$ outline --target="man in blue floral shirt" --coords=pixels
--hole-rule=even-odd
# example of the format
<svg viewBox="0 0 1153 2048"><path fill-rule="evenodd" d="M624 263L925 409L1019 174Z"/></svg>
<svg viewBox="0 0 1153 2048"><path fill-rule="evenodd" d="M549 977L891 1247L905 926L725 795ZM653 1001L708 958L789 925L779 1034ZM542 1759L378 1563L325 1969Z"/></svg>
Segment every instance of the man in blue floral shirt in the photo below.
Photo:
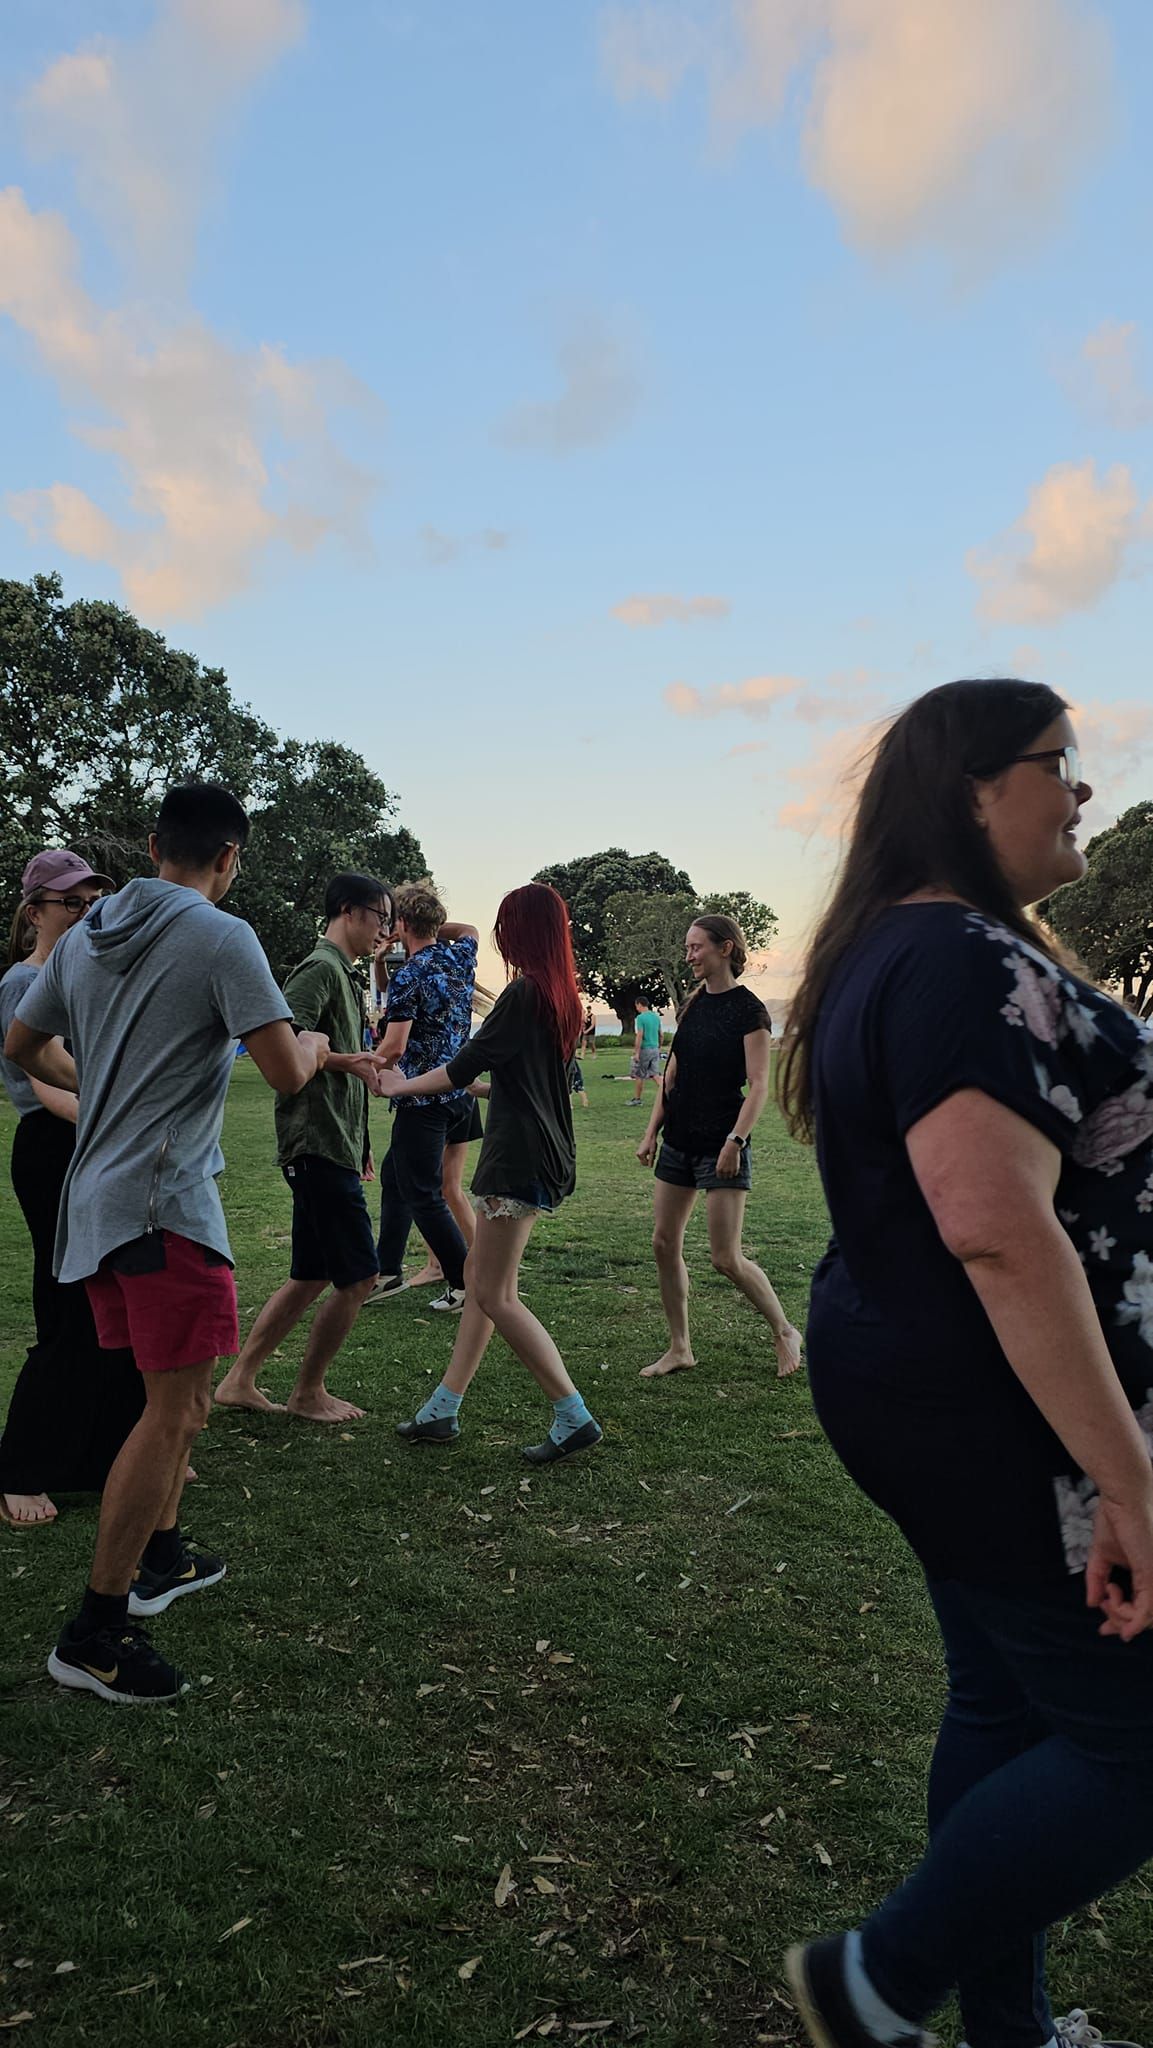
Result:
<svg viewBox="0 0 1153 2048"><path fill-rule="evenodd" d="M407 958L391 980L379 1055L409 1075L423 1074L449 1062L470 1036L479 933L474 926L446 923L444 906L428 884L413 884L396 891L397 931ZM381 1168L381 1222L378 1249L380 1275L368 1301L378 1302L404 1290L403 1257L413 1221L445 1273L445 1291L431 1306L457 1312L463 1305L466 1244L442 1192L442 1164L448 1130L456 1123L466 1090L439 1095L406 1097L396 1105L391 1146Z"/></svg>

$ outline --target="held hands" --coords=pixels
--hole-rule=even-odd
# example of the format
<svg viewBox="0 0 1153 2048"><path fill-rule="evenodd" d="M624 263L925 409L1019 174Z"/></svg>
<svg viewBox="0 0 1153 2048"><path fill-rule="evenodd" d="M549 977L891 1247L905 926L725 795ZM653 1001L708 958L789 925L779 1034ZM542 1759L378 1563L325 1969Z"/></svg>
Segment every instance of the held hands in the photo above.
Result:
<svg viewBox="0 0 1153 2048"><path fill-rule="evenodd" d="M313 1055L315 1063L315 1072L322 1072L327 1064L330 1050L330 1042L327 1035L321 1032L303 1031L298 1034L297 1044L308 1048Z"/></svg>
<svg viewBox="0 0 1153 2048"><path fill-rule="evenodd" d="M1106 1617L1098 1632L1105 1637L1115 1635L1128 1642L1153 1624L1153 1490L1137 1506L1099 1499L1093 1538L1086 1569L1086 1602L1091 1607L1099 1607ZM1115 1566L1127 1570L1131 1584L1131 1598L1110 1576Z"/></svg>
<svg viewBox="0 0 1153 2048"><path fill-rule="evenodd" d="M378 1055L371 1056L376 1079L369 1084L374 1094L387 1098L392 1098L404 1092L405 1076L393 1065L383 1063Z"/></svg>

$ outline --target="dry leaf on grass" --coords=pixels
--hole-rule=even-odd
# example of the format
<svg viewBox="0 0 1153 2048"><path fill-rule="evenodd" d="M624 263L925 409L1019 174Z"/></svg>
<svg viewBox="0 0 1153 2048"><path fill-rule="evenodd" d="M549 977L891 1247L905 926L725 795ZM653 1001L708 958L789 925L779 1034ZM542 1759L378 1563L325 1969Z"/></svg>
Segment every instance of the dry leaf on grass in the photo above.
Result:
<svg viewBox="0 0 1153 2048"><path fill-rule="evenodd" d="M506 1863L503 1867L498 1878L494 1893L494 1902L498 1909L503 1908L515 1887L510 1865Z"/></svg>
<svg viewBox="0 0 1153 2048"><path fill-rule="evenodd" d="M479 1966L482 1959L479 1955L467 1960L458 1967L457 1974L459 1979L463 1982L467 1982L472 1978Z"/></svg>
<svg viewBox="0 0 1153 2048"><path fill-rule="evenodd" d="M532 1882L538 1892L544 1895L556 1895L558 1887L539 1872L534 1872Z"/></svg>
<svg viewBox="0 0 1153 2048"><path fill-rule="evenodd" d="M351 1972L372 1965L384 1964L389 1959L384 1955L372 1955L339 1964L338 1968L344 1972Z"/></svg>
<svg viewBox="0 0 1153 2048"><path fill-rule="evenodd" d="M6 2019L0 2020L0 2029L12 2028L34 2020L35 2016L30 2010L23 2010Z"/></svg>
<svg viewBox="0 0 1153 2048"><path fill-rule="evenodd" d="M252 1924L253 1916L245 1916L222 1933L217 1937L218 1941L223 1942L242 1931Z"/></svg>
<svg viewBox="0 0 1153 2048"><path fill-rule="evenodd" d="M819 1862L824 1866L829 1868L833 1868L833 1859L823 1844L817 1842L814 1846L814 1852Z"/></svg>
<svg viewBox="0 0 1153 2048"><path fill-rule="evenodd" d="M158 1980L154 1975L147 1979L126 1987L112 1994L117 1997L126 1997L136 1995L143 1991L153 1987L157 1984Z"/></svg>

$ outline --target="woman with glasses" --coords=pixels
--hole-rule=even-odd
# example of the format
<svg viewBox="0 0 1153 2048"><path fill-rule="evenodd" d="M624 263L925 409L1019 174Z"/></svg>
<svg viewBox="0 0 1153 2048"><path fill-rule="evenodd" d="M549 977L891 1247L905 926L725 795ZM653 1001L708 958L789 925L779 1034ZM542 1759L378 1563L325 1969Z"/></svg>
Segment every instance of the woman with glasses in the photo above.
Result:
<svg viewBox="0 0 1153 2048"><path fill-rule="evenodd" d="M83 1285L61 1286L53 1276L53 1256L61 1192L75 1143L77 1097L32 1079L0 1054L0 1076L19 1118L12 1146L11 1179L33 1243L33 1303L36 1338L14 1387L0 1445L0 1519L21 1529L52 1521L57 1514L50 1492L101 1489L110 1465L142 1408L142 1388L129 1353L100 1351ZM8 966L0 981L0 1050L20 1000L59 941L113 883L70 850L50 849L38 853L23 870L21 900L12 922Z"/></svg>
<svg viewBox="0 0 1153 2048"><path fill-rule="evenodd" d="M925 2019L956 1991L969 2048L1066 2048L1089 2040L1089 1986L1054 2019L1045 1987L1045 1930L1132 1874L1153 1850L1153 1030L1083 977L1029 909L1086 872L1076 830L1088 799L1065 703L1043 684L993 679L950 683L918 699L888 727L871 760L842 873L810 948L785 1037L780 1093L795 1134L814 1138L834 1234L813 1282L807 1352L817 1414L850 1475L899 1526L922 1566L943 1641L950 1690L928 1780L928 1847L918 1868L859 1926L792 1951L787 1970L810 2037L824 2048L917 2047Z"/></svg>

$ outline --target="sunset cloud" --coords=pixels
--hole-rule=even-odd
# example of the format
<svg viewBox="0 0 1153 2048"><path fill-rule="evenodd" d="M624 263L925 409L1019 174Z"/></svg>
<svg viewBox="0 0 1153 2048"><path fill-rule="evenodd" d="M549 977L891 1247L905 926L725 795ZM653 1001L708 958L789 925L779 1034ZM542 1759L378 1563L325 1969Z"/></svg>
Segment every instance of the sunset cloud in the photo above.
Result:
<svg viewBox="0 0 1153 2048"><path fill-rule="evenodd" d="M1153 706L1128 700L1073 704L1070 714L1073 721L1088 780L1094 791L1094 802L1086 809L1088 831L1102 830L1107 820L1099 814L1099 807L1114 798L1137 769L1153 760Z"/></svg>
<svg viewBox="0 0 1153 2048"><path fill-rule="evenodd" d="M42 156L59 155L73 160L81 201L97 215L111 240L141 263L151 279L179 272L187 261L221 133L257 80L302 37L305 24L304 0L161 0L151 25L135 40L97 39L51 63L29 92L24 108L31 147Z"/></svg>
<svg viewBox="0 0 1153 2048"><path fill-rule="evenodd" d="M1133 564L1134 551L1148 529L1149 509L1142 506L1130 469L1116 464L1099 476L1095 464L1090 462L1055 465L1030 494L1026 511L999 543L987 550L973 549L967 560L968 570L981 587L979 615L990 623L1044 624L1095 605Z"/></svg>
<svg viewBox="0 0 1153 2048"><path fill-rule="evenodd" d="M728 616L732 606L727 598L714 596L699 596L683 598L670 594L632 595L612 608L612 616L631 629L658 627L671 622L690 623L699 619L716 619Z"/></svg>
<svg viewBox="0 0 1153 2048"><path fill-rule="evenodd" d="M852 240L881 254L929 244L950 247L964 266L1019 243L1049 224L1109 128L1110 47L1105 23L1075 0L884 0L708 0L659 8L649 0L618 0L601 12L601 61L611 88L622 101L670 98L695 70L705 73L715 129L730 134L775 122L795 95L803 106L802 163L809 181L829 199Z"/></svg>
<svg viewBox="0 0 1153 2048"><path fill-rule="evenodd" d="M786 675L766 675L752 677L735 684L721 684L704 691L682 682L673 682L664 692L664 703L677 717L707 719L733 712L756 718L768 716L780 701L805 690L807 686L798 678Z"/></svg>
<svg viewBox="0 0 1153 2048"><path fill-rule="evenodd" d="M837 840L843 836L852 814L867 767L875 733L866 725L860 723L836 731L816 743L806 758L786 770L786 779L793 793L777 812L777 824L806 836Z"/></svg>
<svg viewBox="0 0 1153 2048"><path fill-rule="evenodd" d="M330 416L344 407L370 405L370 397L340 364L293 364L274 348L235 349L192 314L164 329L139 312L102 310L78 281L78 254L66 224L58 215L32 212L18 187L0 192L0 308L21 330L67 399L99 419L76 429L82 440L111 459L126 490L134 517L115 520L80 489L64 481L9 495L8 510L25 528L86 559L106 561L120 574L129 603L149 619L193 616L249 587L263 553L275 540L306 551L327 535L359 538L375 480L342 454L330 431Z"/></svg>
<svg viewBox="0 0 1153 2048"><path fill-rule="evenodd" d="M573 325L561 338L556 349L561 388L554 398L526 403L514 409L501 424L497 437L508 446L562 456L609 441L627 426L639 404L642 386L627 344L598 318L589 317Z"/></svg>

